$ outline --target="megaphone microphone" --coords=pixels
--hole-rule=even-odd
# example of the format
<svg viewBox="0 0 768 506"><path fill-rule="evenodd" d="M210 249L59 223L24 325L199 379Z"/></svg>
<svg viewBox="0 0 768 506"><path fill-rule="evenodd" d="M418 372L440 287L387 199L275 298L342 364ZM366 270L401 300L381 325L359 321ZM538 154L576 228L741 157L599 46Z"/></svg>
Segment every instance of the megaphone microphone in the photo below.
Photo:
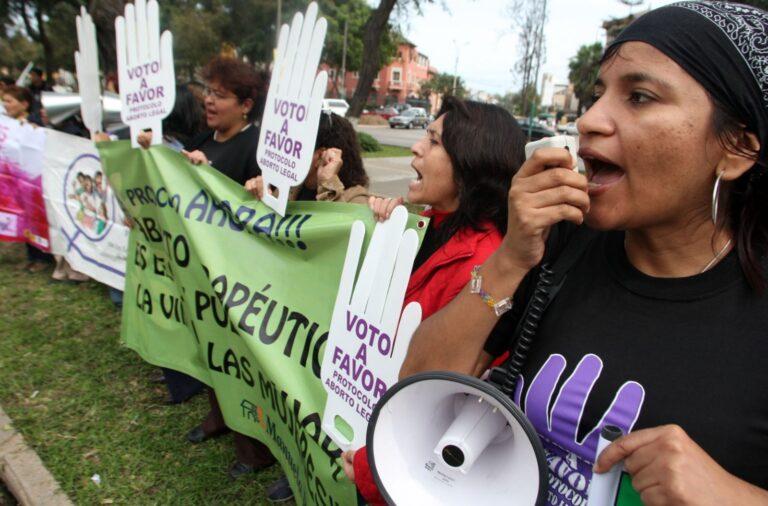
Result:
<svg viewBox="0 0 768 506"><path fill-rule="evenodd" d="M614 506L622 471L622 464L616 464L607 472L602 474L594 473L590 482L587 494L589 506ZM613 425L604 425L601 431L596 453L596 460L607 446L624 434L620 428Z"/></svg>

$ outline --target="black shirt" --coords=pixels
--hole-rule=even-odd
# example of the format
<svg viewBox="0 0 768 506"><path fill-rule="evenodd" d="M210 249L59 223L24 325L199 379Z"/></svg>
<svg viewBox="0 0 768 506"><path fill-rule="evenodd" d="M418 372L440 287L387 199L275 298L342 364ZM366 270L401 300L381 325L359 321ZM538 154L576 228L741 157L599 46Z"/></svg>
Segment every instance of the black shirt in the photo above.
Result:
<svg viewBox="0 0 768 506"><path fill-rule="evenodd" d="M543 439L550 467L550 499L556 498L558 504L583 504L595 455L599 428L607 423L634 430L676 423L727 471L762 488L768 488L768 298L755 295L746 282L734 251L708 272L687 278L667 279L649 277L633 267L628 260L623 245L624 232L600 233L571 271L565 284L545 314L529 355L516 401L524 400L524 410ZM510 312L505 322L507 332L490 337L485 350L497 355L511 344L507 340L520 312Z"/></svg>
<svg viewBox="0 0 768 506"><path fill-rule="evenodd" d="M256 160L256 152L258 144L259 130L255 125L251 125L224 142L214 140L214 131L208 131L198 136L190 142L188 151L201 150L209 160L209 164L241 185L244 185L247 180L260 175L261 171Z"/></svg>

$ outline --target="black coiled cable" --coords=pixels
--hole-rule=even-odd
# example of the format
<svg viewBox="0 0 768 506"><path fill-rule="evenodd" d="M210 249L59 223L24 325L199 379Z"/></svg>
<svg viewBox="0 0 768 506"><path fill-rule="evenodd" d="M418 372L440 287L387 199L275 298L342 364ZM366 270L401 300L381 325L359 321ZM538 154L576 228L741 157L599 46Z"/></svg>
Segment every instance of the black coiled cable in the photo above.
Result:
<svg viewBox="0 0 768 506"><path fill-rule="evenodd" d="M542 317L551 299L551 293L554 287L553 280L555 272L550 268L549 264L543 264L538 275L536 286L528 305L524 319L521 323L518 339L503 370L503 376L498 378L497 387L508 396L512 398Z"/></svg>

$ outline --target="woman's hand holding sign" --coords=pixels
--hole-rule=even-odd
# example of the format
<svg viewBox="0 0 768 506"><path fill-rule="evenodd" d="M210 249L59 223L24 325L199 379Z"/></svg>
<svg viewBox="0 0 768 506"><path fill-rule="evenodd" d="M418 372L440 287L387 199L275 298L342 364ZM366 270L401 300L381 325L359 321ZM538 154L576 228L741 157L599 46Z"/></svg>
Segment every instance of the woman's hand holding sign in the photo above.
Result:
<svg viewBox="0 0 768 506"><path fill-rule="evenodd" d="M684 505L711 506L730 504L742 506L768 504L768 493L741 480L729 473L718 464L677 425L667 425L635 431L616 440L602 452L595 466L595 472L606 472L623 461L625 469L631 474L633 487L638 491L644 505L649 506Z"/></svg>
<svg viewBox="0 0 768 506"><path fill-rule="evenodd" d="M418 244L418 237L413 229L406 230L408 214L403 206L396 208L390 220L376 225L356 282L355 278L360 261L365 232L362 222L355 222L352 228L321 370L321 379L328 394L323 420L323 429L341 449L360 448L364 444L367 424L374 406L390 386L397 382L399 370L407 351L411 336L421 320L421 308L418 303L411 303L403 310L402 306ZM353 434L351 439L344 436L335 425L337 416L341 418L352 428Z"/></svg>
<svg viewBox="0 0 768 506"><path fill-rule="evenodd" d="M142 129L151 129L153 133L152 144L162 144L162 119L171 113L175 100L175 78L171 31L165 31L160 37L159 8L156 0L137 0L125 6L125 16L118 16L115 21L118 71L120 88L121 112L121 120L130 126L132 146L139 147L137 138Z"/></svg>
<svg viewBox="0 0 768 506"><path fill-rule="evenodd" d="M290 187L302 184L311 166L323 98L327 84L327 72L317 72L327 27L324 17L317 20L318 8L314 1L307 9L305 18L300 12L294 16L290 29L285 24L281 29L260 133L257 157L264 181L263 201L281 215L285 213ZM277 196L273 195L272 187L277 188Z"/></svg>

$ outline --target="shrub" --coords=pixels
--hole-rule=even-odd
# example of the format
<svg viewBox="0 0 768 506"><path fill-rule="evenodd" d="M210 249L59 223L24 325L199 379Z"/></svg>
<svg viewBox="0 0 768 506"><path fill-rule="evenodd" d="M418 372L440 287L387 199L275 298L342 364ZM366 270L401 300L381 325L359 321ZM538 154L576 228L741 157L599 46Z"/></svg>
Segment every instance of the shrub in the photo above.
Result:
<svg viewBox="0 0 768 506"><path fill-rule="evenodd" d="M363 132L357 132L358 138L362 151L367 152L373 152L380 151L381 147L378 141L370 135Z"/></svg>

